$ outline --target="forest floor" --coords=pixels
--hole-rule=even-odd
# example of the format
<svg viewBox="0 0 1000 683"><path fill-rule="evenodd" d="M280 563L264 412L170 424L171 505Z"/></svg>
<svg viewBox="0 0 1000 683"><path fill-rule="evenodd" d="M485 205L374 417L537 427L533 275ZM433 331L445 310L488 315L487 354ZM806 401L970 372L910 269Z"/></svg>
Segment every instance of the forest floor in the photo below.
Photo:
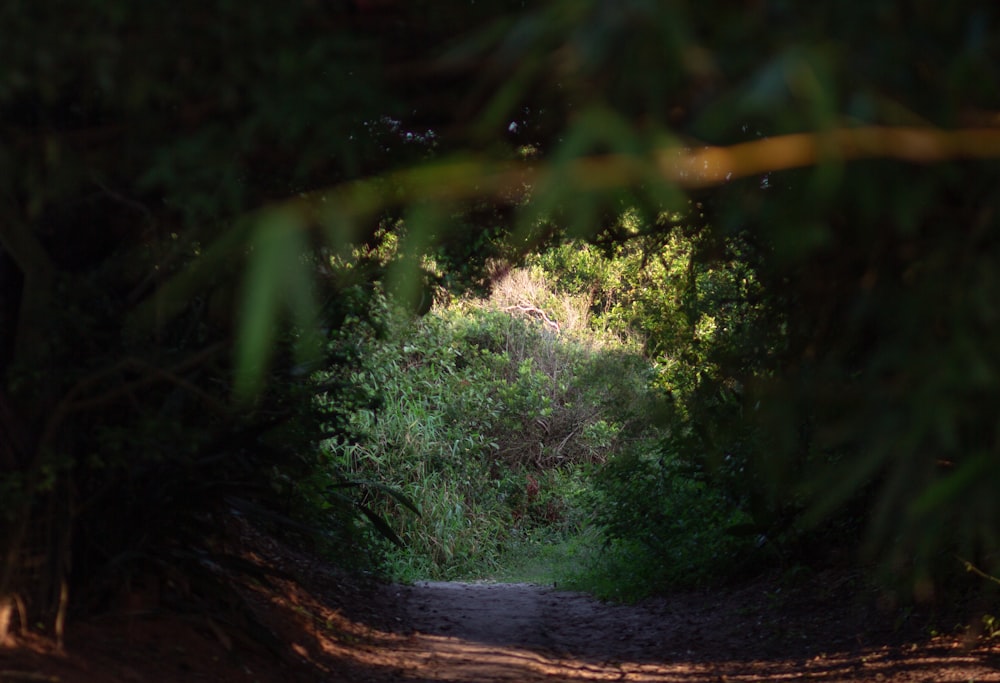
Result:
<svg viewBox="0 0 1000 683"><path fill-rule="evenodd" d="M678 593L629 606L604 603L583 595L530 584L430 583L403 586L353 579L309 556L247 529L245 558L279 570L293 578L243 582L226 600L215 600L213 608L181 613L170 607L160 591L138 588L113 611L78 618L68 627L65 652L41 635L22 635L0 648L0 682L47 681L66 683L202 681L275 683L346 681L378 683L452 681L675 681L702 682L780 680L831 681L1000 681L1000 646L986 636L928 635L927 616L890 610L853 575L840 572L812 575L795 583L771 577L724 589Z"/></svg>

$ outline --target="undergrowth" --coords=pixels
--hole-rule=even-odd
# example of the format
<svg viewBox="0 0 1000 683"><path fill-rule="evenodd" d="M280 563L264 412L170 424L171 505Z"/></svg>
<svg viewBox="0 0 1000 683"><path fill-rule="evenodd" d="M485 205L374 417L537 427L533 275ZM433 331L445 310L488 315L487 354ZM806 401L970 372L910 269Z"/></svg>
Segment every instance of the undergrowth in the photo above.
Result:
<svg viewBox="0 0 1000 683"><path fill-rule="evenodd" d="M371 345L363 367L350 381L379 395L378 407L356 412L351 429L365 436L354 442L324 444L330 466L361 480L374 480L401 492L419 508L420 516L408 514L396 498L375 493L361 502L394 525L401 543L373 537L387 575L398 581L476 579L535 582L588 591L615 600L633 600L653 592L705 583L721 575L740 544L723 529L740 521L732 506L695 475L674 464L681 459L663 449L678 414L664 389L663 366L647 359L641 341L624 327L608 328L593 315L594 295L562 291L539 267L513 271L495 286L490 300L458 300L417 320L401 315L390 321L387 341Z"/></svg>

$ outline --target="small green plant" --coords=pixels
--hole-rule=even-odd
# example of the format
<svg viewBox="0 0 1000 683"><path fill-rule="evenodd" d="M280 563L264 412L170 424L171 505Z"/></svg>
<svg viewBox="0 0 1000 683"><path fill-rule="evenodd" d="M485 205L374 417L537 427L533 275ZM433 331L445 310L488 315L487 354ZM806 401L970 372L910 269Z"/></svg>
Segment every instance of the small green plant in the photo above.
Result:
<svg viewBox="0 0 1000 683"><path fill-rule="evenodd" d="M990 614L984 614L982 617L982 622L985 635L991 638L994 638L1000 636L1000 619L994 615Z"/></svg>

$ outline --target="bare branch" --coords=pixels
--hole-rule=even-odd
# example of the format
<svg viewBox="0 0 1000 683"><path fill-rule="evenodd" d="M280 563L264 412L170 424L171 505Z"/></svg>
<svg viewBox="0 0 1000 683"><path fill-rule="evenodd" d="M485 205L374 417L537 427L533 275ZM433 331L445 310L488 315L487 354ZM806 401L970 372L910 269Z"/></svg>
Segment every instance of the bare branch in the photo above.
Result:
<svg viewBox="0 0 1000 683"><path fill-rule="evenodd" d="M512 305L502 309L508 312L516 311L525 313L530 317L539 317L543 323L553 328L557 332L561 331L559 325L556 321L551 320L544 311L536 307L528 305Z"/></svg>

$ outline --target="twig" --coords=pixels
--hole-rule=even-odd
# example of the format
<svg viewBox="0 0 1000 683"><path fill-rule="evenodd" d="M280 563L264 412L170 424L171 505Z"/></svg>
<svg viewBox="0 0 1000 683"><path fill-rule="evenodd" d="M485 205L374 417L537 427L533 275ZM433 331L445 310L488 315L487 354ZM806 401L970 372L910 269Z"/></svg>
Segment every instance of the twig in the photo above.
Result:
<svg viewBox="0 0 1000 683"><path fill-rule="evenodd" d="M962 563L967 571L971 572L982 578L997 584L1000 585L1000 579L992 575L988 574L974 565L969 561L957 555L956 554L955 558Z"/></svg>
<svg viewBox="0 0 1000 683"><path fill-rule="evenodd" d="M559 324L548 317L545 312L537 307L519 304L505 307L504 310L508 312L513 311L517 311L525 313L529 315L538 315L544 323L552 327L558 333L560 330Z"/></svg>
<svg viewBox="0 0 1000 683"><path fill-rule="evenodd" d="M155 223L151 210L145 205L135 200L131 199L112 189L99 179L96 174L92 174L91 179L107 196L123 205L132 209L142 214L151 225Z"/></svg>

